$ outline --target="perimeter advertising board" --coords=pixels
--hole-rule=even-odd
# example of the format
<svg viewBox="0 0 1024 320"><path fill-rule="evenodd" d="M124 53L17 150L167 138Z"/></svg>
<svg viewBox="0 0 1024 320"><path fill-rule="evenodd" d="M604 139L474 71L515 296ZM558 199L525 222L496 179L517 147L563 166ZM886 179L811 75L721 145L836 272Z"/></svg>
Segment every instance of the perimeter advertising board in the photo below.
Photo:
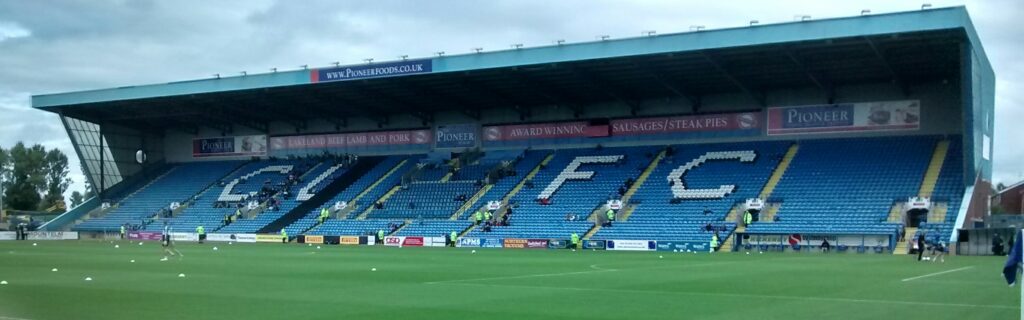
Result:
<svg viewBox="0 0 1024 320"><path fill-rule="evenodd" d="M193 158L239 156L261 156L266 154L267 150L267 135L248 135L244 136L201 138L193 139Z"/></svg>

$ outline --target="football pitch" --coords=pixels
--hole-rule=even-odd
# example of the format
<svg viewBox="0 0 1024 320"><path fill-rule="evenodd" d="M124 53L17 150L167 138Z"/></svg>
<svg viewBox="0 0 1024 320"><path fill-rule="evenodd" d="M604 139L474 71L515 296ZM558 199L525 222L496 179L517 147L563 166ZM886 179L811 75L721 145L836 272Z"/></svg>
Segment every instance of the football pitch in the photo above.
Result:
<svg viewBox="0 0 1024 320"><path fill-rule="evenodd" d="M153 241L140 245L127 241L93 241L51 242L0 242L0 279L9 283L0 287L0 319L510 319L1018 319L1020 315L1020 288L1007 288L1000 274L1003 257L949 257L945 263L918 263L909 256L866 254L778 254L635 252L546 250L441 248L406 248L351 246L310 246L294 244L178 244L185 257L162 262L160 246Z"/></svg>

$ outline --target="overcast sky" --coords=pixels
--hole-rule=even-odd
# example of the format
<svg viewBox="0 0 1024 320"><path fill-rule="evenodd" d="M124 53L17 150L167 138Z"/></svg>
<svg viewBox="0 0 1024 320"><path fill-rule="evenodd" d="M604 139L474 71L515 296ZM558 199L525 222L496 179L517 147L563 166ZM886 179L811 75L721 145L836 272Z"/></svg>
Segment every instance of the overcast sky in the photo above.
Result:
<svg viewBox="0 0 1024 320"><path fill-rule="evenodd" d="M364 58L389 60L401 55L424 58L434 52L463 53L480 46L486 50L506 49L515 42L530 46L548 45L558 38L573 42L592 41L599 34L615 38L639 36L642 30L655 30L664 33L688 31L691 25L702 25L709 29L742 26L755 19L765 23L792 21L796 15L811 15L814 19L857 15L866 8L876 14L919 9L922 2L910 1L550 1L499 0L479 1L292 1L252 0L236 1L130 0L104 1L98 0L60 1L0 0L0 146L7 148L19 140L61 149L72 158L73 190L84 190L84 179L70 143L56 115L30 109L30 95L205 78L215 73L266 72L272 67L291 70L301 65L324 66L336 61L346 64L361 63ZM1024 179L1024 149L1017 140L1024 135L1024 126L1012 122L1024 119L1024 68L1015 62L1024 50L1024 33L1017 18L1024 10L1024 0L928 1L935 7L967 5L997 76L995 152L995 181L1010 183Z"/></svg>

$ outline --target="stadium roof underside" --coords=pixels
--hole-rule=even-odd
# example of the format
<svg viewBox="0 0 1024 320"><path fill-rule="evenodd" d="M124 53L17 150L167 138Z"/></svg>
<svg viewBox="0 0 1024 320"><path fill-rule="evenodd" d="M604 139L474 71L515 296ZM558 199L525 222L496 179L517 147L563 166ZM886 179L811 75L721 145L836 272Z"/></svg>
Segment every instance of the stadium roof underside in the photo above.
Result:
<svg viewBox="0 0 1024 320"><path fill-rule="evenodd" d="M115 124L144 131L235 124L267 131L269 121L287 121L300 124L309 119L328 119L343 127L349 117L367 117L386 124L389 114L412 114L428 123L436 111L457 110L478 119L480 109L509 108L527 115L531 107L556 105L582 112L587 104L615 101L640 109L644 100L680 96L699 108L702 96L725 93L742 93L750 99L752 109L766 106L766 93L781 89L814 88L833 98L834 87L865 83L890 83L907 93L912 84L938 81L961 82L964 50L971 50L988 66L985 55L964 7L690 32L426 58L433 65L432 72L408 75L315 83L316 69L291 71L89 91L33 96L34 107L94 123Z"/></svg>

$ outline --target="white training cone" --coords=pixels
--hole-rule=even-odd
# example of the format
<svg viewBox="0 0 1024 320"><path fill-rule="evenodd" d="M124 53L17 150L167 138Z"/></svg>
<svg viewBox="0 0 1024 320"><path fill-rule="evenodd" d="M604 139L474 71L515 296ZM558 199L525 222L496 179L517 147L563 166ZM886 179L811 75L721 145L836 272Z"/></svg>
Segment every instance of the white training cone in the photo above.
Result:
<svg viewBox="0 0 1024 320"><path fill-rule="evenodd" d="M59 271L58 270L57 268L54 268L50 271L55 272Z"/></svg>
<svg viewBox="0 0 1024 320"><path fill-rule="evenodd" d="M660 255L659 254L659 259L662 259L664 257Z"/></svg>
<svg viewBox="0 0 1024 320"><path fill-rule="evenodd" d="M371 271L377 271L377 269L376 268L372 268Z"/></svg>
<svg viewBox="0 0 1024 320"><path fill-rule="evenodd" d="M116 245L113 247L118 248L119 248L119 245Z"/></svg>
<svg viewBox="0 0 1024 320"><path fill-rule="evenodd" d="M91 277L87 277L83 280L88 281L92 281L92 278Z"/></svg>
<svg viewBox="0 0 1024 320"><path fill-rule="evenodd" d="M307 243L307 246L312 246L312 243Z"/></svg>
<svg viewBox="0 0 1024 320"><path fill-rule="evenodd" d="M213 250L216 251L218 250L218 247L213 247Z"/></svg>
<svg viewBox="0 0 1024 320"><path fill-rule="evenodd" d="M476 250L472 250L471 253L476 253Z"/></svg>
<svg viewBox="0 0 1024 320"><path fill-rule="evenodd" d="M182 273L177 276L180 278L184 278L185 276L186 275Z"/></svg>
<svg viewBox="0 0 1024 320"><path fill-rule="evenodd" d="M0 285L6 285L9 283L6 281L0 281Z"/></svg>
<svg viewBox="0 0 1024 320"><path fill-rule="evenodd" d="M233 242L229 242L229 245L233 245Z"/></svg>
<svg viewBox="0 0 1024 320"><path fill-rule="evenodd" d="M138 244L140 246L144 245L142 244L144 243L140 241Z"/></svg>
<svg viewBox="0 0 1024 320"><path fill-rule="evenodd" d="M37 243L34 243L31 245L36 246L37 246Z"/></svg>
<svg viewBox="0 0 1024 320"><path fill-rule="evenodd" d="M321 249L321 247L319 246L316 247L317 249Z"/></svg>
<svg viewBox="0 0 1024 320"><path fill-rule="evenodd" d="M130 263L135 263L135 261L133 258L131 261L130 259Z"/></svg>

